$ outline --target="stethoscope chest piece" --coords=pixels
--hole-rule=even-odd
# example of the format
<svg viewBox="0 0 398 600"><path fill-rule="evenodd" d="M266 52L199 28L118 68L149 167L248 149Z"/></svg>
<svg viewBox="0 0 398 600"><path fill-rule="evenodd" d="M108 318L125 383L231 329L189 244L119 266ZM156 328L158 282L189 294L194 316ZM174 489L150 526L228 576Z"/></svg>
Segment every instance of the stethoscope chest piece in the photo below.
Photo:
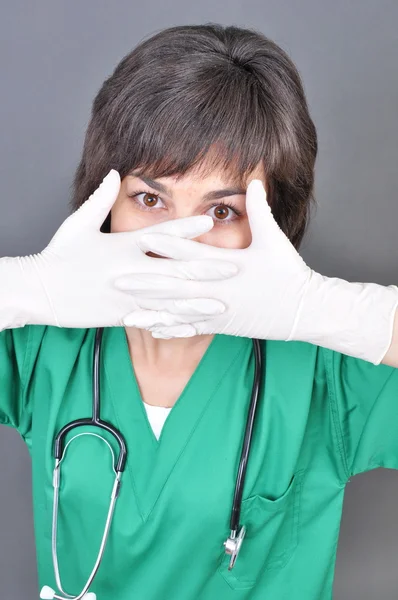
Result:
<svg viewBox="0 0 398 600"><path fill-rule="evenodd" d="M224 543L226 555L227 554L231 555L231 557L229 565L228 570L230 570L234 567L235 563L240 551L241 547L246 531L246 527L242 526L240 529L237 537L235 537L236 533L232 531L230 536Z"/></svg>

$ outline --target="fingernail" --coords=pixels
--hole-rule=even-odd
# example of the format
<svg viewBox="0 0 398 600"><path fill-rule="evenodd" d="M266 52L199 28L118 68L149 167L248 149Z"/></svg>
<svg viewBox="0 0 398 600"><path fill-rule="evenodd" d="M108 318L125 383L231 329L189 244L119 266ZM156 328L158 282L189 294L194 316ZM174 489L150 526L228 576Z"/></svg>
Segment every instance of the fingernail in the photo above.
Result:
<svg viewBox="0 0 398 600"><path fill-rule="evenodd" d="M256 190L260 190L265 193L265 189L261 180L257 179L255 179L251 181L249 185L250 185L256 189Z"/></svg>
<svg viewBox="0 0 398 600"><path fill-rule="evenodd" d="M109 171L105 177L103 179L101 183L102 184L107 181L107 180L109 177L111 173L111 171Z"/></svg>
<svg viewBox="0 0 398 600"><path fill-rule="evenodd" d="M101 183L101 185L107 181L107 180L111 178L112 174L116 173L118 172L114 169L111 169L103 179Z"/></svg>
<svg viewBox="0 0 398 600"><path fill-rule="evenodd" d="M195 229L197 226L198 230L203 231L203 233L205 233L209 231L213 228L214 224L214 222L213 218L208 215L200 215L192 218L195 219Z"/></svg>

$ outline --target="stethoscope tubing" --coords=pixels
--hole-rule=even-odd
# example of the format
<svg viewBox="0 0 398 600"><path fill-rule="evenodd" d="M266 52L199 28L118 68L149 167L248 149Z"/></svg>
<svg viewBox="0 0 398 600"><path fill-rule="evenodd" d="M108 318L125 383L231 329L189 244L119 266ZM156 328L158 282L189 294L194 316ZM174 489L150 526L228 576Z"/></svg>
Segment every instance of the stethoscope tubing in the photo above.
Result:
<svg viewBox="0 0 398 600"><path fill-rule="evenodd" d="M125 439L121 432L108 422L101 420L100 415L100 358L103 332L103 328L97 328L95 338L93 361L93 381L92 386L93 390L92 403L92 414L91 418L84 418L75 420L65 425L59 432L54 441L54 458L60 460L62 455L66 436L73 428L89 425L108 431L116 440L119 448L119 455L116 467L116 471L123 473L127 458L127 447Z"/></svg>
<svg viewBox="0 0 398 600"><path fill-rule="evenodd" d="M230 528L232 532L236 532L239 528L239 523L242 499L248 461L251 446L253 430L255 419L260 387L263 379L263 362L260 341L257 339L252 339L255 359L255 370L250 402L240 460L237 475L234 495L230 520Z"/></svg>
<svg viewBox="0 0 398 600"><path fill-rule="evenodd" d="M92 583L101 563L111 524L116 502L120 489L121 477L126 465L127 457L127 445L124 437L119 430L109 423L100 419L100 365L102 341L104 328L96 328L93 356L92 405L92 413L91 418L84 418L75 420L65 425L58 433L54 441L54 450L55 466L53 476L54 497L53 506L52 533L52 549L53 563L57 587L66 599L80 600L84 597ZM63 591L60 575L57 553L57 527L59 500L60 466L66 448L70 442L65 446L66 435L72 430L86 425L93 426L109 432L115 439L119 449L118 461L114 465L115 479L102 540L94 567L81 593L77 596L72 596ZM252 339L255 361L255 370L250 402L238 469L230 518L231 536L224 545L234 550L226 552L233 555L229 568L233 567L245 533L245 527L240 528L239 524L243 491L252 439L260 387L264 378L263 373L264 369L260 343L259 339ZM63 598L54 592L54 598Z"/></svg>

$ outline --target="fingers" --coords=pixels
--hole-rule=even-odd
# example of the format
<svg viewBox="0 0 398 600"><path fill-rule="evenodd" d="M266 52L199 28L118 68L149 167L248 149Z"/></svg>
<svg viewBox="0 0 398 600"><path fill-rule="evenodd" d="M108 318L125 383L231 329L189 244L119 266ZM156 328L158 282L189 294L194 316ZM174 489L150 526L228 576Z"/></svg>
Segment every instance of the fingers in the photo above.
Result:
<svg viewBox="0 0 398 600"><path fill-rule="evenodd" d="M192 337L198 334L194 326L189 324L184 325L177 325L172 327L164 328L159 328L155 331L152 331L152 337L162 339L169 339L179 337Z"/></svg>
<svg viewBox="0 0 398 600"><path fill-rule="evenodd" d="M213 219L208 215L201 215L195 216L170 220L140 229L140 233L145 234L159 233L167 234L171 236L178 236L184 238L194 238L211 230L214 225Z"/></svg>
<svg viewBox="0 0 398 600"><path fill-rule="evenodd" d="M213 333L212 328L207 325L209 321L205 320L192 322L190 324L169 326L159 326L150 328L153 338L166 339L186 337L191 337L208 333Z"/></svg>
<svg viewBox="0 0 398 600"><path fill-rule="evenodd" d="M167 340L180 337L192 337L195 335L204 335L208 333L215 333L210 323L212 322L203 319L202 321L193 321L184 325L170 325L169 327L163 326L156 326L148 328L152 335L152 337Z"/></svg>
<svg viewBox="0 0 398 600"><path fill-rule="evenodd" d="M201 298L174 300L168 299L153 299L144 297L135 298L135 302L139 308L155 311L165 311L172 314L195 316L202 315L213 316L218 315L224 312L226 307L222 302L208 298Z"/></svg>
<svg viewBox="0 0 398 600"><path fill-rule="evenodd" d="M178 238L164 233L149 233L139 237L137 244L144 252L151 251L162 256L179 260L190 260L198 258L222 257L224 249L191 240Z"/></svg>
<svg viewBox="0 0 398 600"><path fill-rule="evenodd" d="M154 271L158 273L182 279L206 281L212 281L229 278L235 276L239 270L235 264L230 262L219 260L204 260L180 261L162 260L161 270L159 267L159 259L153 258L151 261L151 266Z"/></svg>
<svg viewBox="0 0 398 600"><path fill-rule="evenodd" d="M255 251L260 251L269 258L269 265L274 264L274 267L285 270L298 262L302 263L302 258L287 236L282 230L275 219L270 207L266 199L266 193L261 180L253 180L248 184L246 199L246 208L249 222L252 234L252 243L250 247Z"/></svg>
<svg viewBox="0 0 398 600"><path fill-rule="evenodd" d="M209 297L209 290L207 285L202 281L195 281L160 275L154 273L152 274L143 273L119 277L114 284L118 289L132 293L136 296L145 296L148 298L185 299Z"/></svg>
<svg viewBox="0 0 398 600"><path fill-rule="evenodd" d="M246 192L246 209L252 236L252 244L256 245L264 241L265 225L269 216L270 208L267 202L266 193L262 183L260 179L255 179L249 182Z"/></svg>
<svg viewBox="0 0 398 600"><path fill-rule="evenodd" d="M120 178L119 174L116 170L112 169L99 186L87 200L83 203L79 209L72 214L74 223L79 222L86 226L93 226L99 229L108 215L119 193L120 187Z"/></svg>
<svg viewBox="0 0 398 600"><path fill-rule="evenodd" d="M247 188L246 195L246 209L248 216L249 223L252 235L252 245L260 247L268 247L272 246L275 234L283 234L275 220L270 207L267 201L267 195L261 180L255 179L250 182Z"/></svg>
<svg viewBox="0 0 398 600"><path fill-rule="evenodd" d="M150 259L142 265L141 270L145 270L145 272L136 272L122 276L116 279L114 283L116 288L124 290L132 290L137 276L140 279L145 276L153 278L157 276L167 278L174 278L174 286L179 285L175 280L176 279L211 281L223 279L231 277L237 274L239 270L235 264L225 261L204 261L171 261L148 257Z"/></svg>
<svg viewBox="0 0 398 600"><path fill-rule="evenodd" d="M134 327L141 329L151 330L154 328L173 327L181 325L186 325L192 322L196 322L208 319L209 315L198 314L192 315L184 315L172 314L166 311L144 310L138 310L124 317L123 322L125 326Z"/></svg>

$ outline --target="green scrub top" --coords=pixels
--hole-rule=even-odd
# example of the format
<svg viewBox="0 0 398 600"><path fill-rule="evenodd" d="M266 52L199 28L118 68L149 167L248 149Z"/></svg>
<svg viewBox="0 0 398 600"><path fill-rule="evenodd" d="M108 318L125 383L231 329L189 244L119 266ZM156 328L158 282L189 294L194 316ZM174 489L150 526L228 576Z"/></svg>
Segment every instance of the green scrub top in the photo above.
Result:
<svg viewBox="0 0 398 600"><path fill-rule="evenodd" d="M229 571L223 544L229 534L229 519L254 373L254 354L251 339L216 334L167 419L158 442L151 428L133 371L124 327L104 329L101 359L101 417L120 429L126 439L129 453L104 558L91 589L100 600L265 600L330 600L345 486L352 475L380 467L398 469L398 368L373 364L306 343L273 341L262 341L265 368L243 496L241 520L248 530L234 569ZM55 587L51 550L53 446L54 434L69 421L91 415L92 387L92 360L95 329L72 329L30 325L0 332L0 422L17 429L31 452L33 475L33 503L39 584ZM95 436L82 435L68 446L61 475L58 535L58 556L62 585L68 594L80 593L94 565L103 532L113 480L111 456L107 445ZM78 432L94 430L88 426Z"/></svg>

